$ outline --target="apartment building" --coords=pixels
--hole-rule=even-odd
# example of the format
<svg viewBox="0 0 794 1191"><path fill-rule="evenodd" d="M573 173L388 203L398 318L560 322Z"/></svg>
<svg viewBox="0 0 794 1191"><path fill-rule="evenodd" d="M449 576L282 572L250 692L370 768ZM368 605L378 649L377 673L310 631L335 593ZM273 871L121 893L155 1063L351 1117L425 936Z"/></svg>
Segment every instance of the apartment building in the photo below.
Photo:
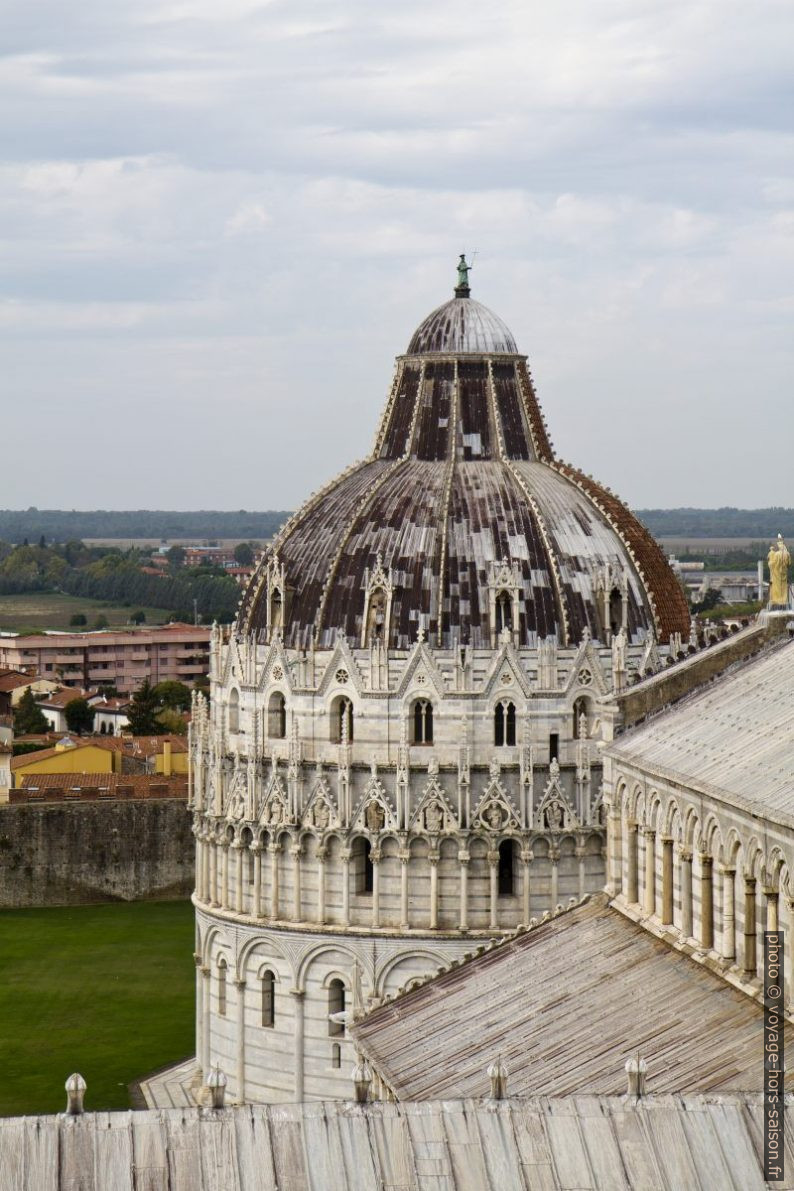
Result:
<svg viewBox="0 0 794 1191"><path fill-rule="evenodd" d="M0 637L0 666L38 674L69 686L87 689L110 683L122 693L131 693L147 678L154 684L166 680L177 680L191 685L208 674L210 627L178 624L136 630L71 633L48 633L40 635Z"/></svg>

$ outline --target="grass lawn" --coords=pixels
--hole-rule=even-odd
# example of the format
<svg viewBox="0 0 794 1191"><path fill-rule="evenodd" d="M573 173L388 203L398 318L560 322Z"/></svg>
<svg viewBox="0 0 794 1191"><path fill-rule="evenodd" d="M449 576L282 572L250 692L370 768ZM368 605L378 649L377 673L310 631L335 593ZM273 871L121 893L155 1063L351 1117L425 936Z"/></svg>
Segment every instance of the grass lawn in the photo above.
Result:
<svg viewBox="0 0 794 1191"><path fill-rule="evenodd" d="M64 1084L69 1074L78 1070L87 1081L86 1108L94 1111L129 1108L128 1083L154 1070L187 1057L194 1052L194 1015L193 908L189 902L139 903L0 911L0 1027L3 1039L3 1079L0 1088L0 1116L60 1112L66 1103Z"/></svg>
<svg viewBox="0 0 794 1191"><path fill-rule="evenodd" d="M110 627L126 627L131 614L139 609L145 612L147 625L164 623L170 614L167 610L135 605L123 606L96 600L56 593L27 593L0 596L0 630L10 632L41 631L47 629L70 629L69 620L73 614L80 613L86 615L87 625L82 627L90 629L100 614L106 616ZM71 631L81 631L79 627Z"/></svg>

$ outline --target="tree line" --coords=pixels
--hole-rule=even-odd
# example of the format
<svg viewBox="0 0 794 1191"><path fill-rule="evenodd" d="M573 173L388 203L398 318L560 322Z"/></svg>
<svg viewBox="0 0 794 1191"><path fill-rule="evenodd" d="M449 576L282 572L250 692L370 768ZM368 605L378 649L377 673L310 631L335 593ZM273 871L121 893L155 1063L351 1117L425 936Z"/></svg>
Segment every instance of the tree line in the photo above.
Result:
<svg viewBox="0 0 794 1191"><path fill-rule="evenodd" d="M43 534L37 544L16 546L0 541L0 595L34 592L61 592L71 595L123 604L148 605L179 613L181 619L193 619L194 607L204 621L230 622L234 618L241 590L233 578L214 568L201 567L186 571L174 564L162 575L145 573L141 568L148 560L149 554L134 548L124 552L114 547L88 547L80 540L71 540L63 544L46 544Z"/></svg>
<svg viewBox="0 0 794 1191"><path fill-rule="evenodd" d="M164 540L175 538L199 539L210 538L267 539L273 537L290 514L286 511L269 510L260 512L137 510L120 511L110 510L41 510L31 507L25 510L0 510L0 539L19 543L26 539L33 541L43 535L48 540L64 542L70 539L97 538L150 538Z"/></svg>
<svg viewBox="0 0 794 1191"><path fill-rule="evenodd" d="M684 507L669 509L636 509L636 514L654 536L739 537L774 539L779 532L785 537L794 537L794 508L772 507L746 510L730 507L711 509Z"/></svg>

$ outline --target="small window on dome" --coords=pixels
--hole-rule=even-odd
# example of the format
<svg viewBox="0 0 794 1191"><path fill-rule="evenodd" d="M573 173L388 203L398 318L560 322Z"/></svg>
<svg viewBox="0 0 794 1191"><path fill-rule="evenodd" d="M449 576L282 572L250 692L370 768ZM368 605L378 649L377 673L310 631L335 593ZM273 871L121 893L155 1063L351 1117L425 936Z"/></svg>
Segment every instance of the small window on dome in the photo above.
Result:
<svg viewBox="0 0 794 1191"><path fill-rule="evenodd" d="M353 741L353 704L346 696L337 696L332 702L330 712L330 740L335 743L341 743L345 738L348 743Z"/></svg>
<svg viewBox="0 0 794 1191"><path fill-rule="evenodd" d="M378 588L370 594L368 606L366 638L370 645L384 640L386 631L387 596L383 588Z"/></svg>
<svg viewBox="0 0 794 1191"><path fill-rule="evenodd" d="M499 701L494 710L494 745L499 746L516 746L516 711L515 704L511 701Z"/></svg>
<svg viewBox="0 0 794 1191"><path fill-rule="evenodd" d="M239 714L240 698L239 693L236 689L232 689L229 696L228 707L228 729L230 733L235 733L239 732Z"/></svg>
<svg viewBox="0 0 794 1191"><path fill-rule="evenodd" d="M591 715L591 702L587 696L579 696L575 701L573 705L573 724L572 726L574 739L578 739L582 724L586 732Z"/></svg>
<svg viewBox="0 0 794 1191"><path fill-rule="evenodd" d="M281 629L282 625L283 605L282 594L279 588L274 588L271 594L270 601L270 630L271 634L276 631Z"/></svg>
<svg viewBox="0 0 794 1191"><path fill-rule="evenodd" d="M623 621L623 597L621 593L617 588L613 588L610 593L609 600L609 610L610 630L613 635L619 634Z"/></svg>
<svg viewBox="0 0 794 1191"><path fill-rule="evenodd" d="M270 738L282 739L286 737L286 703L284 695L280 692L274 692L270 697L268 704L268 734Z"/></svg>
<svg viewBox="0 0 794 1191"><path fill-rule="evenodd" d="M497 634L501 633L504 629L513 630L513 614L512 599L509 593L505 591L500 591L496 597L496 630Z"/></svg>
<svg viewBox="0 0 794 1191"><path fill-rule="evenodd" d="M433 743L433 706L429 700L419 699L413 703L411 716L412 722L412 743L419 745Z"/></svg>

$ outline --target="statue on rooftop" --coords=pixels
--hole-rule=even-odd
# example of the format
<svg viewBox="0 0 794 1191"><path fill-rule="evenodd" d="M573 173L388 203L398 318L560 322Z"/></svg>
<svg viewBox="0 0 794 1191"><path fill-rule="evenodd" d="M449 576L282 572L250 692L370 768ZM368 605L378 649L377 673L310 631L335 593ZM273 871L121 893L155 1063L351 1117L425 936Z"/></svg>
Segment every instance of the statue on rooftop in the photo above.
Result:
<svg viewBox="0 0 794 1191"><path fill-rule="evenodd" d="M469 273L473 267L473 264L468 264L465 259L465 254L461 253L457 267L458 276L457 289L469 289Z"/></svg>
<svg viewBox="0 0 794 1191"><path fill-rule="evenodd" d="M789 552L783 540L782 535L778 534L777 542L771 546L767 559L770 577L769 600L769 608L788 607L788 570L791 560Z"/></svg>

